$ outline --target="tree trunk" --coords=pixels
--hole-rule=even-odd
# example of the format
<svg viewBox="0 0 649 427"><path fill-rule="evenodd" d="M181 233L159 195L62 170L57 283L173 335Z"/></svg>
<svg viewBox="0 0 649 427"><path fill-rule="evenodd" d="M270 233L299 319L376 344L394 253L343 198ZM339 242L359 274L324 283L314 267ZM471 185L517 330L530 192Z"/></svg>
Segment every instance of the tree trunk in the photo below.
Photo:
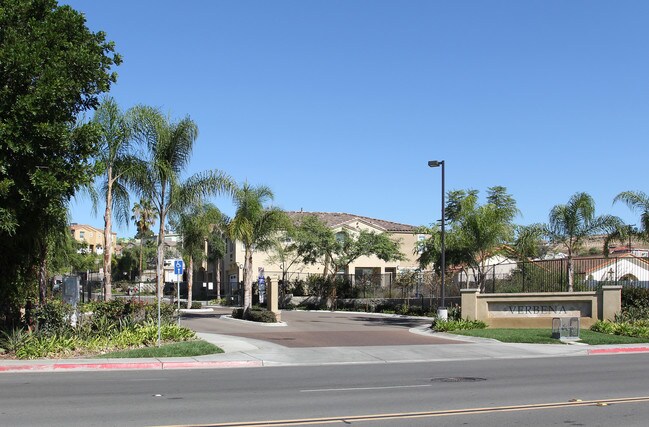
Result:
<svg viewBox="0 0 649 427"><path fill-rule="evenodd" d="M139 269L138 273L139 278L139 282L142 282L142 277L143 273L142 271L143 251L143 238L141 237L140 245L139 264Z"/></svg>
<svg viewBox="0 0 649 427"><path fill-rule="evenodd" d="M244 273L244 278L243 276L244 286L244 303L243 305L244 313L246 313L251 309L252 305L252 259L253 251L247 245L245 249Z"/></svg>
<svg viewBox="0 0 649 427"><path fill-rule="evenodd" d="M220 258L215 260L215 278L216 294L217 300L220 300L221 296L221 266L222 258L221 260Z"/></svg>
<svg viewBox="0 0 649 427"><path fill-rule="evenodd" d="M162 296L163 287L164 281L164 273L163 269L164 263L164 215L160 214L160 222L158 238L157 254L156 277L156 296L161 299Z"/></svg>
<svg viewBox="0 0 649 427"><path fill-rule="evenodd" d="M46 298L47 284L47 244L43 238L40 243L39 264L38 278L39 290L39 302L41 306L45 303Z"/></svg>
<svg viewBox="0 0 649 427"><path fill-rule="evenodd" d="M108 170L107 182L106 203L104 218L104 250L103 254L104 274L103 282L104 292L104 300L109 302L112 298L112 280L111 276L112 270L111 266L112 256L112 241L111 237L112 217L112 170L110 167Z"/></svg>
<svg viewBox="0 0 649 427"><path fill-rule="evenodd" d="M193 257L191 256L190 255L189 260L187 272L187 287L188 291L187 302L187 308L190 309L192 304L192 299L193 277Z"/></svg>
<svg viewBox="0 0 649 427"><path fill-rule="evenodd" d="M568 259L568 292L573 292L574 290L574 268L573 261L571 256L569 256Z"/></svg>

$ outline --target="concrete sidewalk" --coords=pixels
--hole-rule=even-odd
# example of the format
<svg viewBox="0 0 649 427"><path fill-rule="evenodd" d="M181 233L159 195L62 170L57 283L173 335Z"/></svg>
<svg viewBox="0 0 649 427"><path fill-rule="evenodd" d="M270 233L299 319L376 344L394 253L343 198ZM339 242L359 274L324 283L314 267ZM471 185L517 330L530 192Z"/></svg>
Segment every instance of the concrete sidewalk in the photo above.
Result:
<svg viewBox="0 0 649 427"><path fill-rule="evenodd" d="M222 348L226 353L183 358L109 359L70 359L25 361L19 360L0 360L0 372L48 372L114 370L142 370L199 369L288 366L330 365L341 364L434 362L439 361L462 361L484 359L509 359L551 357L586 356L590 355L649 352L649 345L610 345L598 346L576 345L519 344L503 343L491 340L446 334L435 334L444 338L457 340L459 344L351 347L289 348L264 341L255 340L225 335L198 333L199 337ZM432 333L423 328L413 328L409 332L428 334Z"/></svg>

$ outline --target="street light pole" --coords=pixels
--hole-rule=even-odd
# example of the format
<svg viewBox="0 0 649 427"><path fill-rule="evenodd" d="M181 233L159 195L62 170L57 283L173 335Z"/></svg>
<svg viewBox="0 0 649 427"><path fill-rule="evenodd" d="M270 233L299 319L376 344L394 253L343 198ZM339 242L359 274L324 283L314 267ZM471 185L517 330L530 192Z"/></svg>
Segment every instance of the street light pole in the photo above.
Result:
<svg viewBox="0 0 649 427"><path fill-rule="evenodd" d="M441 183L441 257L441 304L438 308L437 313L439 319L447 320L448 316L448 312L445 303L445 228L445 161L443 160L439 161L433 160L428 162L428 167L437 167L441 166L441 172L442 176Z"/></svg>

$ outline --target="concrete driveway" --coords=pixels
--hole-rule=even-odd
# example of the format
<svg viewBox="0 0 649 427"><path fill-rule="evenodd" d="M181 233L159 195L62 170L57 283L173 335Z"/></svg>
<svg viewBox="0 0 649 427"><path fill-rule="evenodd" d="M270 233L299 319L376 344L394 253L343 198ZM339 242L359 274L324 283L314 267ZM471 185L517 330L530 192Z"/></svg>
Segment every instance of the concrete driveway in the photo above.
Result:
<svg viewBox="0 0 649 427"><path fill-rule="evenodd" d="M206 314L183 314L182 324L198 332L221 334L266 341L279 345L292 348L305 347L339 347L450 344L465 344L463 342L409 332L409 329L431 324L429 319L398 316L391 316L361 313L354 313L319 311L282 311L282 319L287 325L282 326L240 321L224 317L232 312L229 308L216 308L214 313Z"/></svg>

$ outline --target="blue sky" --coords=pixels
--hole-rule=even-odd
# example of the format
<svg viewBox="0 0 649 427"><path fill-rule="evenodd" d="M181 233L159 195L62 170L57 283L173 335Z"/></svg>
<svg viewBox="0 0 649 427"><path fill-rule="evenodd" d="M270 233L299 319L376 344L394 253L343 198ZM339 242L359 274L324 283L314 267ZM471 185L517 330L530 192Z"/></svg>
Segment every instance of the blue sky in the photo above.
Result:
<svg viewBox="0 0 649 427"><path fill-rule="evenodd" d="M224 170L239 182L268 185L275 193L275 205L287 210L345 212L414 225L430 224L440 218L441 170L428 168L427 160L446 160L446 190L474 188L483 195L489 186L504 185L518 202L520 225L545 221L552 206L567 202L571 195L584 190L595 198L598 214L614 214L635 225L639 218L623 205L612 205L613 198L622 190L648 191L646 167L649 156L649 34L647 1L382 1L328 0L264 1L76 0L63 2L85 13L91 30L104 30L123 56L118 82L109 93L126 109L137 104L153 105L177 118L189 115L198 125L200 133L188 173L212 169ZM87 199L72 201L72 221L104 228L101 213L93 217ZM233 214L232 202L221 198L214 200L225 213ZM119 237L133 236L136 230L134 225L117 227Z"/></svg>

